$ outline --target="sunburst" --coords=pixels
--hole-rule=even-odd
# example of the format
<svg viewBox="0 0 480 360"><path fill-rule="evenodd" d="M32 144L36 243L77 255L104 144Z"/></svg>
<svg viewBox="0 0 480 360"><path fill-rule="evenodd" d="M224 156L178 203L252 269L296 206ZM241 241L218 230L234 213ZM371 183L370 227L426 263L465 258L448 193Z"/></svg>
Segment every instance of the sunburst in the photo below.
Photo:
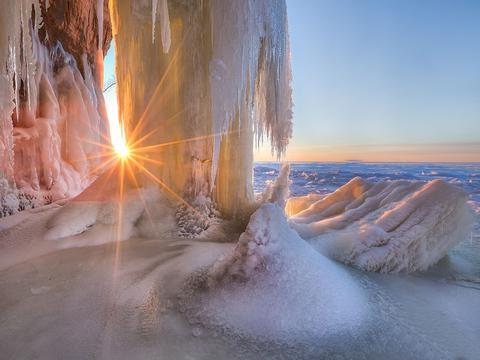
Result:
<svg viewBox="0 0 480 360"><path fill-rule="evenodd" d="M124 213L124 204L126 192L134 188L139 189L145 185L144 180L148 179L159 187L174 200L202 218L206 218L206 216L189 203L182 195L175 191L173 184L169 184L151 169L165 165L161 158L163 150L167 147L187 143L198 142L239 132L239 130L228 132L205 134L183 139L177 139L156 144L151 141L160 130L159 126L150 131L146 130L148 119L152 118L152 112L155 107L153 102L168 101L169 92L165 85L166 80L171 69L178 56L185 39L188 35L188 30L172 55L163 75L157 84L144 109L133 127L127 133L125 124L120 120L117 105L108 103L107 107L109 134L109 138L102 134L98 134L99 142L90 140L83 140L99 147L99 153L92 155L88 160L95 160L95 164L90 172L90 176L101 174L102 180L99 188L94 191L107 193L107 188L112 189L112 185L116 186L115 194L109 193L118 204L117 225L115 248L115 270L118 266L121 253L120 243L123 238L122 229ZM147 217L152 221L152 217L147 201L143 197L143 193L139 190L138 195L143 203ZM161 121L167 123L182 115L186 108Z"/></svg>

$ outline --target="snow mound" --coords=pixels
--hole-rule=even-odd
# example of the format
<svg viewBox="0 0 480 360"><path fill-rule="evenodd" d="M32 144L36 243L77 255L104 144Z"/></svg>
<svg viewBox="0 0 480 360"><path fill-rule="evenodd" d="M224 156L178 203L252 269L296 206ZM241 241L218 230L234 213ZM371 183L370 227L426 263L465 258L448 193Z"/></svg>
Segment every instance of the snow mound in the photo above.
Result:
<svg viewBox="0 0 480 360"><path fill-rule="evenodd" d="M303 200L294 200L297 213L289 219L290 224L300 235L323 253L344 263L366 271L388 272L411 272L419 270L425 270L436 263L447 254L448 250L470 234L472 221L471 210L467 203L467 195L461 190L440 180L435 180L428 183L412 181L386 181L373 184L356 177L333 193L311 204L307 197Z"/></svg>
<svg viewBox="0 0 480 360"><path fill-rule="evenodd" d="M171 230L175 223L172 209L168 201L156 188L130 190L126 193L120 207L120 201L114 198L108 199L85 200L81 198L68 203L47 222L47 230L44 236L46 240L62 241L60 247L65 248L100 245L109 242L126 240L137 235L147 237L157 236Z"/></svg>
<svg viewBox="0 0 480 360"><path fill-rule="evenodd" d="M221 260L213 267L211 275L216 279L240 279L245 280L250 278L255 271L265 267L273 261L283 237L293 233L295 235L289 227L282 210L274 204L269 203L262 206L253 214L244 233L242 233L234 251L230 256Z"/></svg>
<svg viewBox="0 0 480 360"><path fill-rule="evenodd" d="M284 339L290 341L296 338L325 337L357 327L363 322L368 308L363 292L357 283L345 269L316 251L303 240L289 226L282 208L272 203L263 204L252 216L246 230L241 236L235 248L211 267L207 278L210 280L205 289L191 297L194 310L188 314L205 326L248 336L279 340ZM308 288L308 298L304 295Z"/></svg>

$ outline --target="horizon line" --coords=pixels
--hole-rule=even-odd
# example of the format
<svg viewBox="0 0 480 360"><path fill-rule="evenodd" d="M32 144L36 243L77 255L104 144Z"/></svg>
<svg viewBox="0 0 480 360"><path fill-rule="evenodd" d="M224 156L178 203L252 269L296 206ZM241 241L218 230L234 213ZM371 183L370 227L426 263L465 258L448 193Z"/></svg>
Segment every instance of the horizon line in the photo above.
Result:
<svg viewBox="0 0 480 360"><path fill-rule="evenodd" d="M339 164L352 163L375 164L471 164L480 165L480 161L375 161L353 160L336 161L334 160L270 160L254 160L254 163L335 163Z"/></svg>

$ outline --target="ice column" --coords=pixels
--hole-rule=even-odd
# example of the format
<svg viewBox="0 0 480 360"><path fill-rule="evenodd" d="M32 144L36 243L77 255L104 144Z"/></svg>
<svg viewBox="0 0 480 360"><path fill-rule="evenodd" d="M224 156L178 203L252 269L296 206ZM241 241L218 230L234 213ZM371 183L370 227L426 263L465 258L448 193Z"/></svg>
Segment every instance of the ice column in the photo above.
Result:
<svg viewBox="0 0 480 360"><path fill-rule="evenodd" d="M175 145L160 147L149 155L165 165L149 166L159 179L186 197L209 196L214 198L222 211L228 215L242 217L249 214L253 205L252 175L253 147L267 137L271 142L273 151L280 155L284 152L291 134L292 125L289 46L285 0L219 0L188 2L178 0L138 1L110 0L110 8L117 49L117 78L120 116L127 125L127 137L134 141L149 133L143 145L154 146L163 143L175 143ZM157 16L162 28L162 45L152 40Z"/></svg>

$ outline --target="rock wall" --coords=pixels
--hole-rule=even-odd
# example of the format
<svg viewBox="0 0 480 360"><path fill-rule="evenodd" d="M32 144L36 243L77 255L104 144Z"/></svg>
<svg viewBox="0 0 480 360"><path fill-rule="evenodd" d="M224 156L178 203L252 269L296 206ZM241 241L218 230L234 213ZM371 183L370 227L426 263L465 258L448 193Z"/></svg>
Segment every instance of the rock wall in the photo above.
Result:
<svg viewBox="0 0 480 360"><path fill-rule="evenodd" d="M72 55L79 65L81 71L83 72L81 57L86 53L90 64L94 67L95 61L96 53L99 46L98 41L98 35L99 31L97 19L97 6L101 3L97 0L40 0L41 13L43 24L39 31L39 35L42 42L49 48L58 41L62 44L64 50ZM106 55L112 39L111 25L107 0L103 2L103 37L101 45L104 55Z"/></svg>

